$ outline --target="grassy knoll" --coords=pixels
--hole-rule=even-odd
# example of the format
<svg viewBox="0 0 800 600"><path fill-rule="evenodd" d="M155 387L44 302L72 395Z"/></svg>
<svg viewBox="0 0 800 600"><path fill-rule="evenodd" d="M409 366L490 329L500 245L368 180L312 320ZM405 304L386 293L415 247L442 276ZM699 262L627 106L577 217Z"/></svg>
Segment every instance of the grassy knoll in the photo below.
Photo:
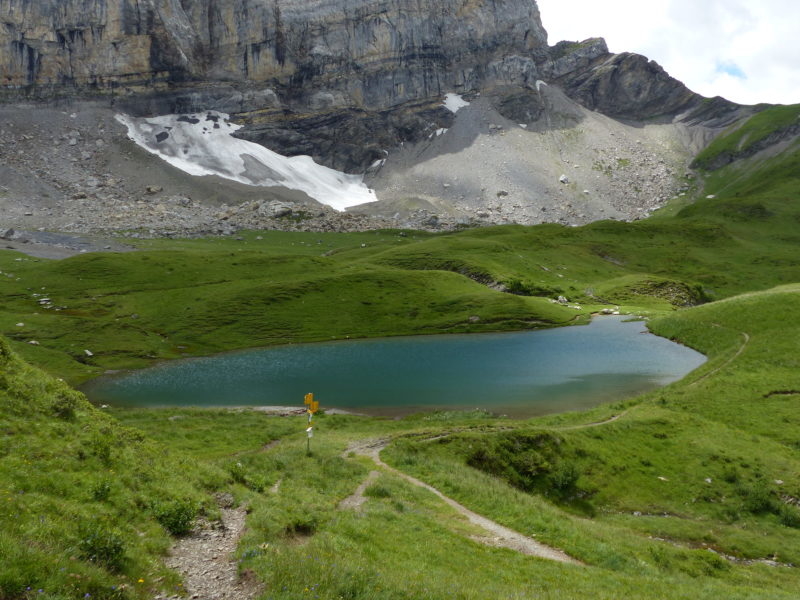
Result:
<svg viewBox="0 0 800 600"><path fill-rule="evenodd" d="M272 238L284 235L264 233L264 240L220 245L213 241L173 243L173 249L79 256L59 262L41 261L8 253L0 254L0 270L10 274L0 310L0 329L16 343L15 348L28 359L76 382L112 368L144 366L155 359L280 343L382 335L499 330L565 324L575 319L576 311L551 304L547 299L500 293L459 274L442 271L428 272L393 268L366 261L359 255L371 253L370 247L361 249L363 235L345 235L350 250L323 257L318 249L297 253L291 244L278 251ZM407 245L404 237L388 235L390 245Z"/></svg>
<svg viewBox="0 0 800 600"><path fill-rule="evenodd" d="M790 286L703 306L655 322L656 331L682 339L708 353L711 359L699 372L680 382L624 405L603 408L590 415L545 418L495 433L467 431L430 441L409 439L398 441L383 454L396 466L422 478L473 509L520 531L537 531L538 539L555 545L588 563L622 573L658 573L670 577L688 576L760 586L778 583L788 593L798 585L796 569L743 564L763 558L796 565L800 559L800 459L798 339L800 316L800 286ZM593 427L574 428L569 421L577 417L587 422L601 421L608 413L622 415L615 421ZM744 349L742 331L750 337Z"/></svg>

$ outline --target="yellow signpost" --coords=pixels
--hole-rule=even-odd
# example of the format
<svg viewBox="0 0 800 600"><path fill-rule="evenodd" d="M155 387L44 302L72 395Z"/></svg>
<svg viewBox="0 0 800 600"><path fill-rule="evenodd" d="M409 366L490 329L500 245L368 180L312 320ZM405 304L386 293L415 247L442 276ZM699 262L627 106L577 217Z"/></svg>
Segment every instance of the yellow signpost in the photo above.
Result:
<svg viewBox="0 0 800 600"><path fill-rule="evenodd" d="M310 440L313 436L313 427L312 422L313 416L319 409L319 402L314 400L313 393L307 393L304 398L304 404L306 405L307 409L308 418L306 431L307 435L307 454L310 455Z"/></svg>

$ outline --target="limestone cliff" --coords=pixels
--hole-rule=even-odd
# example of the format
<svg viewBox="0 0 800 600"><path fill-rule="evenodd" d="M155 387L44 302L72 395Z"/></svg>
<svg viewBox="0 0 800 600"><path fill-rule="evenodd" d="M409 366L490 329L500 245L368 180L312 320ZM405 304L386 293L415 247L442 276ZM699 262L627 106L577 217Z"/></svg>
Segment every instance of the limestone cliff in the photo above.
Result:
<svg viewBox="0 0 800 600"><path fill-rule="evenodd" d="M546 35L534 0L239 0L231 2L216 0L0 0L0 62L4 86L44 94L87 88L99 91L181 82L223 82L275 86L291 97L306 97L315 110L335 106L384 108L458 89L473 89L488 81L529 84L538 78L536 64L547 57Z"/></svg>
<svg viewBox="0 0 800 600"><path fill-rule="evenodd" d="M151 114L210 109L239 114L246 127L242 135L286 154L308 154L340 169L359 170L382 155L384 149L405 141L418 141L430 123L446 121L447 114L434 115L444 93L471 91L499 85L531 87L540 76L537 66L550 58L545 34L535 0L0 0L0 64L3 96L35 98L108 95L130 113Z"/></svg>

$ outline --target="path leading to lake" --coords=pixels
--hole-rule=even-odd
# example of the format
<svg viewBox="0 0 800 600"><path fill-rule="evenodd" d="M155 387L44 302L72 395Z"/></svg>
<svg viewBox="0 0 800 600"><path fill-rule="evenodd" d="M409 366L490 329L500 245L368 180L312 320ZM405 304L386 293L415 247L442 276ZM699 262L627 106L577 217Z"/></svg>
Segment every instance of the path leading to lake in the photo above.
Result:
<svg viewBox="0 0 800 600"><path fill-rule="evenodd" d="M243 506L236 508L221 508L221 522L201 522L192 534L177 540L165 562L167 566L177 571L183 576L184 584L182 593L174 595L159 595L153 600L168 600L190 598L206 600L251 600L257 597L262 590L261 584L253 577L240 577L236 560L233 555L245 526L246 510Z"/></svg>
<svg viewBox="0 0 800 600"><path fill-rule="evenodd" d="M727 366L739 357L745 349L750 341L750 336L745 332L740 332L744 339L741 345L734 355L717 367L706 373L695 381L688 385L689 388L693 387L715 374Z"/></svg>
<svg viewBox="0 0 800 600"><path fill-rule="evenodd" d="M579 565L584 564L560 550L547 546L472 511L428 484L388 465L380 459L380 452L392 440L385 438L381 439L362 440L351 445L346 452L369 457L379 466L412 484L430 491L470 521L487 532L488 536L473 537L474 540L491 546L508 548L524 554L565 563Z"/></svg>
<svg viewBox="0 0 800 600"><path fill-rule="evenodd" d="M576 425L566 426L553 426L549 428L559 431L567 431L584 429L602 426L615 422L627 414L632 409L628 409L620 413L604 420L600 421Z"/></svg>

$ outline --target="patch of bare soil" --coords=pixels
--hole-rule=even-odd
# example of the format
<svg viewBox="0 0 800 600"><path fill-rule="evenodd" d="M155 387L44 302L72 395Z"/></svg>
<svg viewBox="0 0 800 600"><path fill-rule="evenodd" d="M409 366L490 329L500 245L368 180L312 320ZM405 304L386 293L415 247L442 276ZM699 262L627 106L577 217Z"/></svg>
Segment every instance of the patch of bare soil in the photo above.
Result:
<svg viewBox="0 0 800 600"><path fill-rule="evenodd" d="M182 598L205 600L252 600L262 591L262 587L254 577L246 575L240 578L236 562L232 555L244 530L245 524L246 508L222 508L222 522L202 522L191 535L181 539L176 543L166 561L167 566L181 573L184 579L185 596L158 596L153 600L175 600Z"/></svg>
<svg viewBox="0 0 800 600"><path fill-rule="evenodd" d="M364 495L365 490L379 477L380 473L377 471L371 471L366 478L358 487L353 494L340 502L338 506L339 509L348 509L359 510L366 501L367 498Z"/></svg>
<svg viewBox="0 0 800 600"><path fill-rule="evenodd" d="M475 541L496 547L508 548L527 555L539 557L564 563L580 565L584 564L560 550L545 545L531 538L504 526L472 511L445 495L435 488L424 482L389 466L380 459L379 453L388 443L390 439L363 440L350 446L346 452L350 452L370 457L378 465L411 483L430 491L473 523L487 532L487 536L472 537Z"/></svg>

